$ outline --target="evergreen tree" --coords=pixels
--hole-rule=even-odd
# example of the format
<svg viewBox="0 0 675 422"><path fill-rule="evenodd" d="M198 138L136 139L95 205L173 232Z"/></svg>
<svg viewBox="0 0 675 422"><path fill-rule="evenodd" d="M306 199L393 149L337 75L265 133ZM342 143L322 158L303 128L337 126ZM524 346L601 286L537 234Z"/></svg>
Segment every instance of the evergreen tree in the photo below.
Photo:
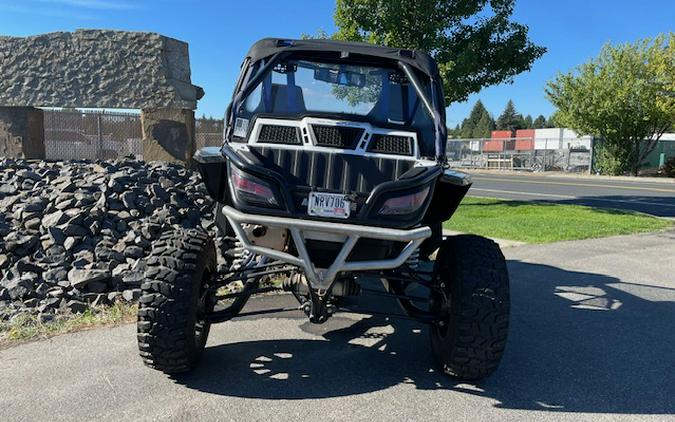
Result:
<svg viewBox="0 0 675 422"><path fill-rule="evenodd" d="M533 125L532 125L534 129L538 129L545 128L546 126L547 121L545 117L544 116L540 114L533 122Z"/></svg>
<svg viewBox="0 0 675 422"><path fill-rule="evenodd" d="M523 116L516 111L515 106L512 100L509 100L502 114L498 118L496 122L496 128L499 130L509 130L511 131L522 128L524 124Z"/></svg>
<svg viewBox="0 0 675 422"><path fill-rule="evenodd" d="M461 125L457 124L454 129L449 127L447 127L447 130L448 138L460 138L460 130L461 132L460 126Z"/></svg>
<svg viewBox="0 0 675 422"><path fill-rule="evenodd" d="M471 138L489 138L493 129L495 128L495 123L490 114L486 111L481 117L479 121L473 130Z"/></svg>
<svg viewBox="0 0 675 422"><path fill-rule="evenodd" d="M462 121L460 136L463 138L470 138L475 137L474 134L475 129L484 115L490 115L480 100L478 100L475 104L471 111L469 116Z"/></svg>
<svg viewBox="0 0 675 422"><path fill-rule="evenodd" d="M532 129L533 127L533 120L532 116L528 114L524 119L524 123L523 128L528 129Z"/></svg>

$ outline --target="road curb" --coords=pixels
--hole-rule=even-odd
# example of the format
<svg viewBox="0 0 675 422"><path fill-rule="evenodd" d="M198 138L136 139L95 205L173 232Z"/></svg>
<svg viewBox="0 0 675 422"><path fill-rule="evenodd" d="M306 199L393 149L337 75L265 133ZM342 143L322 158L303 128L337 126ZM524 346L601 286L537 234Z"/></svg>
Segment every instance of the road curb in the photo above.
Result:
<svg viewBox="0 0 675 422"><path fill-rule="evenodd" d="M504 239L494 238L490 237L488 238L492 240L499 245L501 249L520 246L528 244L529 243L519 241ZM444 237L447 236L452 236L456 235L467 234L467 233L460 232L444 229L442 233Z"/></svg>

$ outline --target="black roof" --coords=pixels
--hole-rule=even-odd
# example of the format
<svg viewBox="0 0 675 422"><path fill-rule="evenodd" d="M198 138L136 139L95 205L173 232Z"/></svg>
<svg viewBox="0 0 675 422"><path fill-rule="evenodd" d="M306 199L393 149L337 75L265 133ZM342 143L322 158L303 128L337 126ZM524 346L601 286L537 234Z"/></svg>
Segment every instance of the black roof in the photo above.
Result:
<svg viewBox="0 0 675 422"><path fill-rule="evenodd" d="M438 72L436 62L427 53L416 50L409 50L386 47L366 43L338 41L325 39L315 39L301 40L274 38L266 38L258 41L251 47L247 55L254 62L270 56L279 52L320 52L324 51L353 53L361 55L377 57L400 61L414 67L431 76L436 76Z"/></svg>

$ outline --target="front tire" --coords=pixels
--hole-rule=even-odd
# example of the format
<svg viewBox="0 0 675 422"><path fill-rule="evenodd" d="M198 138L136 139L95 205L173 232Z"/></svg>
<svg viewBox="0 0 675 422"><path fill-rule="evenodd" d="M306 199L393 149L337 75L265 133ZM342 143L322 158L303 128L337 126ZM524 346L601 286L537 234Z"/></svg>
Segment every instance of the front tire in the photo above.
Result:
<svg viewBox="0 0 675 422"><path fill-rule="evenodd" d="M434 279L438 289L432 291L430 299L430 310L440 316L440 321L431 327L430 331L432 348L435 359L445 373L462 379L475 380L488 376L498 367L505 348L508 330L510 301L509 294L509 278L505 259L498 245L490 239L473 235L460 235L446 238L439 249L434 269Z"/></svg>
<svg viewBox="0 0 675 422"><path fill-rule="evenodd" d="M210 280L216 273L216 259L214 243L202 229L179 229L163 233L155 244L147 261L146 281L141 285L142 295L139 300L138 320L137 325L139 352L145 364L150 367L166 373L179 373L193 369L201 357L209 334L210 324L204 316L213 305L209 300L204 300L204 292Z"/></svg>

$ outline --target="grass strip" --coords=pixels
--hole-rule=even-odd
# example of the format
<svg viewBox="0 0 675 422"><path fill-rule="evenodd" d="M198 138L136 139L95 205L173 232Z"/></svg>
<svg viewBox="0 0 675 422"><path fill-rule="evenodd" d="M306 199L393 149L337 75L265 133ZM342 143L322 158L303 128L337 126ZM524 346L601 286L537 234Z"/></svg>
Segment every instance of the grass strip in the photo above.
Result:
<svg viewBox="0 0 675 422"><path fill-rule="evenodd" d="M645 214L630 211L564 204L502 200L493 198L466 197L450 220L444 223L444 228L460 232L477 234L489 237L532 243L545 243L568 240L587 239L654 231L673 226L672 222Z"/></svg>

